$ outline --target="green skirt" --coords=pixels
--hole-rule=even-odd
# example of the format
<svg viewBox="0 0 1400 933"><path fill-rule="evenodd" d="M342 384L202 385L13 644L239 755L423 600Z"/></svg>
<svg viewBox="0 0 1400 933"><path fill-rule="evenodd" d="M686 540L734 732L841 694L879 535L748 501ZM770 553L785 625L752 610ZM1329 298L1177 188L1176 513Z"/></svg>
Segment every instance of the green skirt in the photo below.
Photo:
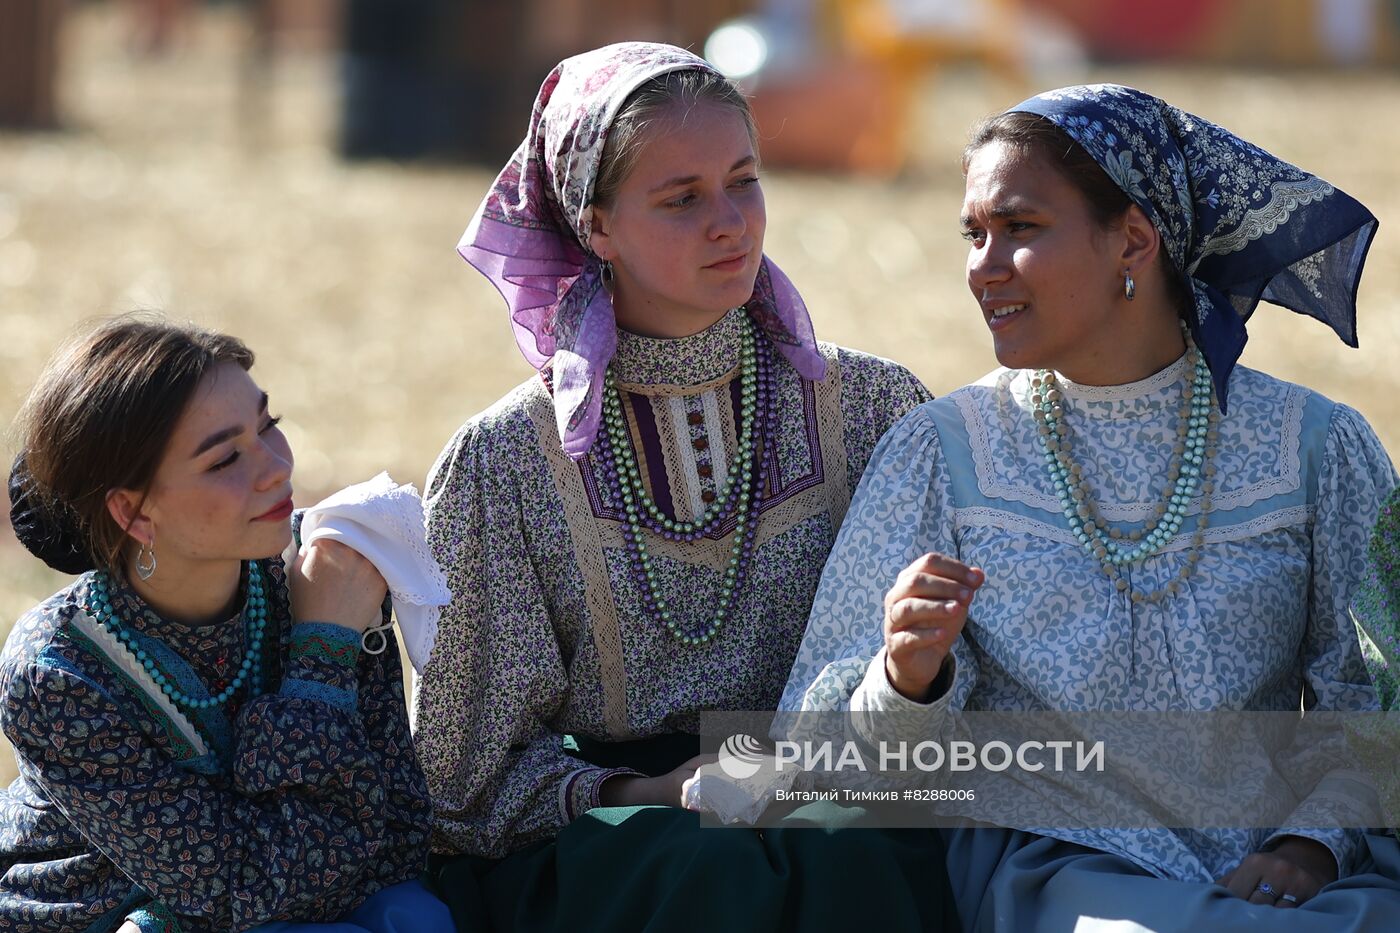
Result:
<svg viewBox="0 0 1400 933"><path fill-rule="evenodd" d="M940 836L934 830L861 828L869 813L858 807L815 802L792 811L778 828L758 830L700 827L698 814L672 807L601 808L588 812L563 829L558 836L495 862L470 856L436 857L430 862L428 883L451 908L460 933L484 931L592 931L808 930L957 931L960 927L945 867ZM578 750L588 761L615 764L625 757L646 773L664 773L693 754L692 743L669 737L658 741Z"/></svg>

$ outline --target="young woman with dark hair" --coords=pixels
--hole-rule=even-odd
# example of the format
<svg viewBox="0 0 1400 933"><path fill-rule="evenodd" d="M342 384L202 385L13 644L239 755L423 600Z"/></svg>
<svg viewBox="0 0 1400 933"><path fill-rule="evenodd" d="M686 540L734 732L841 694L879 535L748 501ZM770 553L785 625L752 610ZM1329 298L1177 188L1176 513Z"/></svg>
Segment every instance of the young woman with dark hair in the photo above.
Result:
<svg viewBox="0 0 1400 933"><path fill-rule="evenodd" d="M1346 193L1209 123L1131 87L1071 87L1033 97L977 129L966 151L962 229L968 242L967 281L1003 368L912 413L880 443L827 566L783 707L882 710L903 739L943 737L963 712L1274 712L1375 710L1377 699L1346 607L1361 578L1368 531L1397 477L1389 457L1360 414L1307 389L1238 365L1247 321L1261 298L1319 320L1355 346L1355 292L1377 220ZM964 923L975 930L1391 930L1400 925L1400 853L1393 838L1367 833L1365 787L1338 766L1310 785L1232 773L1240 808L1268 803L1278 822L1243 827L1166 822L1172 802L1198 797L1190 782L1172 786L1172 801L1130 787L1135 822L1042 824L948 832L947 860ZM1083 791L1071 774L1053 786L1064 801Z"/></svg>
<svg viewBox="0 0 1400 933"><path fill-rule="evenodd" d="M410 739L397 650L362 654L361 632L381 622L386 582L367 560L339 543L317 541L286 567L279 555L292 542L292 454L264 393L249 375L254 354L236 338L147 318L126 316L101 325L51 361L22 413L23 449L10 479L13 524L21 541L52 567L81 576L18 620L0 657L0 726L14 749L21 775L0 797L0 926L12 932L323 930L329 933L450 929L444 909L418 882L427 854L430 804Z"/></svg>

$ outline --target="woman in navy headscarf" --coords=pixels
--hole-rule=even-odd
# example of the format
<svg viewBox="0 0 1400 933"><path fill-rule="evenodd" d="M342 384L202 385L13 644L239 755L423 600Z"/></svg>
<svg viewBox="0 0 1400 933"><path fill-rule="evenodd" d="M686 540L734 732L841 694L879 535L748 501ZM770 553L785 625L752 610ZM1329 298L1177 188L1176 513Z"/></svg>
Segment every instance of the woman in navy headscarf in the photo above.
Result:
<svg viewBox="0 0 1400 933"><path fill-rule="evenodd" d="M788 709L882 710L910 737L944 735L956 711L1271 711L1376 709L1376 697L1347 609L1380 503L1396 483L1395 469L1368 424L1351 408L1237 364L1249 316L1262 299L1321 320L1355 346L1355 294L1377 220L1336 188L1207 122L1134 89L1103 84L1044 93L977 127L965 153L967 277L1004 369L913 412L886 436L874 455L827 566L783 704ZM975 829L950 832L947 859L964 922L974 929L1042 930L1123 929L1395 929L1400 922L1400 858L1393 839L1354 829L1369 790L1333 768L1296 793L1279 825L1256 828L1159 828ZM1142 795L1142 827L1183 825L1158 819L1162 797ZM1231 790L1241 802L1257 802L1253 775ZM1184 800L1213 788L1175 787ZM1296 774L1257 783L1278 790Z"/></svg>

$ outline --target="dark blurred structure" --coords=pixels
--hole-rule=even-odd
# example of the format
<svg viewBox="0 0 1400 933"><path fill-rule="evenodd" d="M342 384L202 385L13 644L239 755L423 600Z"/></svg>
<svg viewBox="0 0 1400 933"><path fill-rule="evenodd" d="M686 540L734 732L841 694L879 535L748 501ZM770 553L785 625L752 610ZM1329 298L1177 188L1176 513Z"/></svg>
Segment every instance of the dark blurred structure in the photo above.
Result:
<svg viewBox="0 0 1400 933"><path fill-rule="evenodd" d="M752 0L346 0L343 21L345 62L341 149L348 157L434 157L465 158L494 165L505 162L524 135L534 95L551 67L566 56L612 42L634 39L664 41L699 50L708 34L722 21L747 11Z"/></svg>
<svg viewBox="0 0 1400 933"><path fill-rule="evenodd" d="M345 54L341 149L348 157L464 158L495 165L505 160L524 134L534 93L550 68L564 56L629 38L666 41L701 52L716 28L738 19L765 42L758 71L736 75L753 94L769 163L891 176L905 167L916 96L929 91L929 79L948 65L973 63L1003 85L1005 98L1078 79L1086 61L1154 60L1282 67L1394 65L1400 62L1400 0L332 0L342 4L341 29Z"/></svg>
<svg viewBox="0 0 1400 933"><path fill-rule="evenodd" d="M0 0L0 126L24 128L50 128L57 124L54 83L57 70L58 36L64 0Z"/></svg>

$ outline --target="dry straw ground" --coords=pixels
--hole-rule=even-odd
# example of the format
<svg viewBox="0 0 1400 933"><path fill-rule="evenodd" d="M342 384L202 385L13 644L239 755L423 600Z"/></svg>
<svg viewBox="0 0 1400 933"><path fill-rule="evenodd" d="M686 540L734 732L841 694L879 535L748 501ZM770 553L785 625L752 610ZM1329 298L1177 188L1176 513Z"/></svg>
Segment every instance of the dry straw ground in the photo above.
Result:
<svg viewBox="0 0 1400 933"><path fill-rule="evenodd" d="M278 62L261 115L251 121L240 115L238 24L227 10L205 16L185 51L161 62L135 62L122 51L118 24L106 7L77 6L65 44L64 93L71 129L56 135L0 135L0 421L7 426L47 355L84 320L147 306L238 333L260 354L255 374L269 391L297 454L299 502L386 468L402 481L421 481L439 448L460 423L528 374L509 337L497 294L454 255L453 245L494 173L485 169L341 163L332 152L336 65L330 57L301 54ZM764 180L769 206L768 250L803 290L822 337L901 360L939 394L975 378L993 365L987 332L962 280L963 245L955 231L961 188L956 156L971 121L1015 101L1018 90L969 70L931 85L918 118L919 149L907 177L895 183L773 173ZM1369 204L1383 222L1360 293L1362 350L1347 350L1320 326L1267 306L1257 315L1246 363L1316 388L1361 410L1392 450L1400 450L1395 351L1400 330L1400 259L1391 225L1400 215L1400 78L1393 74L1260 73L1106 66L1070 80L1115 80L1151 90L1325 176ZM0 628L63 582L27 556L0 525ZM6 435L2 451L8 463L15 441Z"/></svg>

